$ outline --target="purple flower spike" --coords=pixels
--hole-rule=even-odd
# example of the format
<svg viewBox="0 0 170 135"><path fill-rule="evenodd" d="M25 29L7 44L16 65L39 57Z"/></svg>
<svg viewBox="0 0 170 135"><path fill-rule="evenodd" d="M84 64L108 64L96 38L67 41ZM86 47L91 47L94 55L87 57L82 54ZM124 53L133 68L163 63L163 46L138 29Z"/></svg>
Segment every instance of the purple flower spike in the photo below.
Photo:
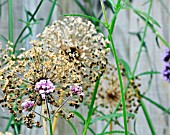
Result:
<svg viewBox="0 0 170 135"><path fill-rule="evenodd" d="M71 90L73 95L84 96L83 90L82 87L75 84L73 85L75 86L70 86L70 90Z"/></svg>
<svg viewBox="0 0 170 135"><path fill-rule="evenodd" d="M54 92L55 87L53 83L48 79L47 80L43 79L44 80L40 80L40 81L36 83L35 87L35 91L39 92L40 95L41 93L42 98L45 99L46 94L48 94Z"/></svg>
<svg viewBox="0 0 170 135"><path fill-rule="evenodd" d="M170 83L170 63L165 63L165 65L162 73L164 77L164 79Z"/></svg>
<svg viewBox="0 0 170 135"><path fill-rule="evenodd" d="M166 48L165 51L165 53L163 57L163 61L167 63L168 62L170 62L170 50Z"/></svg>
<svg viewBox="0 0 170 135"><path fill-rule="evenodd" d="M170 50L169 49L165 49L165 53L163 57L164 67L162 73L163 76L165 80L169 82L170 84Z"/></svg>
<svg viewBox="0 0 170 135"><path fill-rule="evenodd" d="M22 106L24 110L23 109L24 112L29 111L33 108L34 104L34 101L26 100L20 105Z"/></svg>

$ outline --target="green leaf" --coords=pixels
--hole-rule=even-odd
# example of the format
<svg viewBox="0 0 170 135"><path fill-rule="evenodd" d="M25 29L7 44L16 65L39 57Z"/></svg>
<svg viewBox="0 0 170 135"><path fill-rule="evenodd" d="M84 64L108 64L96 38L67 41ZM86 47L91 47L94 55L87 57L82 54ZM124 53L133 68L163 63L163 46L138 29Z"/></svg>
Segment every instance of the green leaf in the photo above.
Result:
<svg viewBox="0 0 170 135"><path fill-rule="evenodd" d="M62 16L77 16L87 18L93 21L99 22L100 23L105 27L106 27L105 23L101 22L101 21L94 17L82 14L65 14Z"/></svg>
<svg viewBox="0 0 170 135"><path fill-rule="evenodd" d="M107 0L107 2L109 2L112 7L115 8L116 6L116 4L111 0Z"/></svg>
<svg viewBox="0 0 170 135"><path fill-rule="evenodd" d="M76 111L71 111L84 122L85 122L85 120L82 115L78 112Z"/></svg>
<svg viewBox="0 0 170 135"><path fill-rule="evenodd" d="M125 73L128 78L131 78L131 72L130 67L127 62L122 59L119 59L119 63L120 61L121 65L122 63L125 69Z"/></svg>
<svg viewBox="0 0 170 135"><path fill-rule="evenodd" d="M74 135L78 135L77 132L76 128L74 126L70 121L69 119L68 121L67 121L72 128L74 132Z"/></svg>
<svg viewBox="0 0 170 135"><path fill-rule="evenodd" d="M158 71L145 71L147 72L143 72L136 75L135 77L146 75L147 75L160 74L160 72Z"/></svg>
<svg viewBox="0 0 170 135"><path fill-rule="evenodd" d="M114 114L115 113L111 114L110 114L99 117L90 121L90 124L92 124L96 122L96 121L109 119L112 118L116 118L121 117L124 115L122 113L118 113ZM136 116L133 114L129 114L131 113L127 114L127 116L132 117Z"/></svg>
<svg viewBox="0 0 170 135"><path fill-rule="evenodd" d="M0 118L5 119L11 119L8 117L4 116L0 116Z"/></svg>
<svg viewBox="0 0 170 135"><path fill-rule="evenodd" d="M26 39L32 34L29 33L25 35L25 36L20 39L20 42L22 42Z"/></svg>
<svg viewBox="0 0 170 135"><path fill-rule="evenodd" d="M18 20L21 22L27 24L27 22L21 19Z"/></svg>
<svg viewBox="0 0 170 135"><path fill-rule="evenodd" d="M99 135L103 135L110 134L108 135L113 134L123 134L124 135L126 133L123 131L119 130L115 130L113 131L105 132L101 134L97 134ZM133 135L135 134L129 133L127 134L131 135Z"/></svg>
<svg viewBox="0 0 170 135"><path fill-rule="evenodd" d="M0 40L4 42L6 45L8 41L7 38L0 34Z"/></svg>
<svg viewBox="0 0 170 135"><path fill-rule="evenodd" d="M125 0L123 0L127 5L128 6L123 8L126 9L133 10L138 16L139 14L141 18L141 15L146 21L148 17L149 20L151 24L152 23L158 26L159 27L161 27L159 24L153 17L149 16L148 15L148 14L140 10L136 9L135 8L130 5L132 4L128 4L130 3Z"/></svg>
<svg viewBox="0 0 170 135"><path fill-rule="evenodd" d="M157 46L159 47L157 48L160 48L160 44L159 43L157 35L155 38Z"/></svg>
<svg viewBox="0 0 170 135"><path fill-rule="evenodd" d="M144 99L148 101L152 104L154 105L164 112L168 114L170 114L170 111L164 107L160 104L154 101L150 98L146 97L145 95L141 94L140 96Z"/></svg>
<svg viewBox="0 0 170 135"><path fill-rule="evenodd" d="M84 14L89 15L91 15L89 13L83 5L81 4L79 0L75 0L76 3L84 13Z"/></svg>

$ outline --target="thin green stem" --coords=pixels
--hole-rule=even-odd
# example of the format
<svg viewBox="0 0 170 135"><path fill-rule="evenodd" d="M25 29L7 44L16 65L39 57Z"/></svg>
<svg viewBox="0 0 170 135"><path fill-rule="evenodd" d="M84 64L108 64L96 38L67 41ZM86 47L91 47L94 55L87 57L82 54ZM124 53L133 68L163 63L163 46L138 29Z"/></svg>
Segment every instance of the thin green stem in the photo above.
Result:
<svg viewBox="0 0 170 135"><path fill-rule="evenodd" d="M9 41L12 42L13 42L13 18L12 5L12 0L8 0L8 27L9 29L8 30L9 34L8 32Z"/></svg>
<svg viewBox="0 0 170 135"><path fill-rule="evenodd" d="M14 120L14 131L15 135L19 135L18 127L16 122Z"/></svg>
<svg viewBox="0 0 170 135"><path fill-rule="evenodd" d="M93 113L93 108L96 96L99 84L100 80L100 76L99 76L97 81L96 82L92 97L89 109L86 121L85 122L84 131L83 129L83 134L81 135L86 135L87 131L88 128L91 120L91 117Z"/></svg>
<svg viewBox="0 0 170 135"><path fill-rule="evenodd" d="M167 110L169 109L167 109L160 104L158 104L158 103L154 101L142 94L140 96L144 99L148 101L157 107L164 112L170 114L170 112Z"/></svg>
<svg viewBox="0 0 170 135"><path fill-rule="evenodd" d="M52 124L52 120L50 118L49 121L50 131L50 135L53 135Z"/></svg>
<svg viewBox="0 0 170 135"><path fill-rule="evenodd" d="M50 130L50 135L53 135L52 124L52 119L50 119L50 111L49 110L47 98L45 98L47 110L49 118L49 122Z"/></svg>
<svg viewBox="0 0 170 135"><path fill-rule="evenodd" d="M10 126L11 126L11 124L14 119L14 115L12 114L8 122L4 132L7 132L8 131Z"/></svg>
<svg viewBox="0 0 170 135"><path fill-rule="evenodd" d="M145 26L143 36L141 41L139 50L137 58L135 64L132 74L132 78L133 77L136 71L137 67L141 54L144 42L144 38L145 39L148 26L150 11L151 13L152 4L152 0L150 0L150 3L148 11L148 16L145 23L146 23Z"/></svg>
<svg viewBox="0 0 170 135"><path fill-rule="evenodd" d="M152 135L156 135L156 133L153 126L149 115L146 107L143 101L142 100L141 98L140 102L142 109L145 115L145 117L147 121L151 131Z"/></svg>
<svg viewBox="0 0 170 135"><path fill-rule="evenodd" d="M13 55L15 53L17 45L20 39L27 28L29 26L26 25L21 32L18 37L14 45L13 51ZM33 20L36 14L40 8L44 0L41 0L36 9L31 17L29 21L30 22Z"/></svg>
<svg viewBox="0 0 170 135"><path fill-rule="evenodd" d="M48 18L46 22L45 26L49 25L53 12L56 4L57 0L54 0L52 4L52 6L50 10L50 12L48 16Z"/></svg>
<svg viewBox="0 0 170 135"><path fill-rule="evenodd" d="M121 97L122 103L123 115L124 121L125 135L129 134L128 133L128 127L126 117L126 107L124 93L125 95L124 91L122 79L122 77L119 65L119 61L115 47L113 40L111 31L107 31L109 32L109 38L111 42L111 51L114 56L116 63L116 64L118 75L120 85Z"/></svg>

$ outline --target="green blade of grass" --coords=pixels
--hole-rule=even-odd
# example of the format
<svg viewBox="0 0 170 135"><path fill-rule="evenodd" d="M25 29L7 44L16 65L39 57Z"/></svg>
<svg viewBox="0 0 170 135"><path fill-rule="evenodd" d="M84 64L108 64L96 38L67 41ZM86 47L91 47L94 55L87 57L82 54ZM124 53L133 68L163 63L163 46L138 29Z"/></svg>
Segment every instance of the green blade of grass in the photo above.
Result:
<svg viewBox="0 0 170 135"><path fill-rule="evenodd" d="M99 76L96 82L95 87L93 92L91 101L88 113L87 118L85 121L85 123L83 133L82 135L86 135L87 131L88 128L90 123L92 114L93 114L93 108L96 96L99 84L100 80L101 77Z"/></svg>

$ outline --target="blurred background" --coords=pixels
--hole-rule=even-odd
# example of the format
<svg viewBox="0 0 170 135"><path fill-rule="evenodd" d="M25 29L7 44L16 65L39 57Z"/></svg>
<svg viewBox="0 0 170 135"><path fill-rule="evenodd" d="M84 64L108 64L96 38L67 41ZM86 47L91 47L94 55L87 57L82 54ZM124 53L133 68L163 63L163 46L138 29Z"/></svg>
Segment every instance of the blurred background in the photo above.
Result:
<svg viewBox="0 0 170 135"><path fill-rule="evenodd" d="M133 69L135 62L139 49L141 37L145 26L145 22L131 10L125 9L127 10L121 10L118 16L113 34L113 37L117 51L118 55L130 65L131 69ZM142 54L137 70L136 74L152 70L161 72L163 67L162 60L162 56L165 49L162 42L156 39L156 37L152 30L148 27L145 40L145 47L143 47ZM146 92L146 96L163 105L164 107L169 108L170 104L170 86L163 78L161 74L150 76L141 76L141 91ZM36 9L38 4L39 4L40 0L13 0L13 7L14 41L16 41L18 36L26 25L25 21L30 18L29 14L32 15ZM160 28L155 25L155 28L160 35L169 43L170 39L170 0L154 0L153 5L151 11L151 16L160 24ZM35 38L38 33L42 32L48 16L52 4L52 0L44 0L40 8L35 16L37 20L35 23L30 25L31 30L28 29L24 32L18 47L24 47L28 49L32 47L28 44L30 40ZM170 135L170 117L154 106L148 102L144 100L145 103L157 134L160 135ZM75 0L58 0L54 10L50 24L55 20L62 19L64 14L77 13L83 13L83 12ZM0 0L0 34L4 36L4 37L8 37L8 0ZM136 131L138 135L151 135L149 128L144 115L140 107L136 120ZM98 16L102 13L101 8L99 0L91 0L91 4L90 7L86 0L82 1L82 5L89 10L89 14L93 15L93 11L96 16ZM59 119L57 126L56 135L62 134L63 135L72 135L73 132L70 126L65 120ZM147 0L131 0L130 2L133 7L142 11L147 12L148 8ZM27 129L26 126L22 126L22 132L25 135L29 135L42 134L43 129L39 129L35 128L31 129ZM71 120L77 129L77 133L82 133L83 127L79 119L75 117L75 118ZM102 122L99 122L92 125L92 128L99 133L100 133L103 126ZM3 131L8 121L0 118L0 131ZM82 105L79 109L82 114L86 119L87 108ZM5 110L0 109L0 117L5 116L10 116L9 112ZM107 11L107 16L110 21L113 15L112 11L109 8ZM129 122L129 130L133 129L134 123ZM102 31L106 34L104 35L107 36L106 30L101 27ZM1 42L4 44L1 37L0 43ZM12 131L12 128L9 129ZM112 2L116 2L115 0ZM89 135L92 133L88 133Z"/></svg>

